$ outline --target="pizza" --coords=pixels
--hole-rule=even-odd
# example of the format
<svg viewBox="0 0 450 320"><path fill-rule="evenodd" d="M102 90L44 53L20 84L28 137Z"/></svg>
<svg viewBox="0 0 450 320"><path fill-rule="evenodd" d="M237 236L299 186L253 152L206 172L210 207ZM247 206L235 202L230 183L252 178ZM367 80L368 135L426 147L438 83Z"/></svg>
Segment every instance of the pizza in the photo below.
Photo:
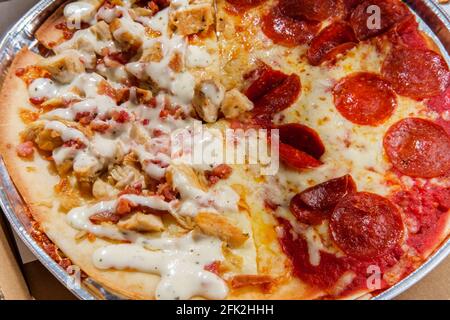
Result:
<svg viewBox="0 0 450 320"><path fill-rule="evenodd" d="M25 202L33 224L30 232L48 254L65 269L75 265L87 276L122 298L142 299L350 299L375 297L417 269L448 239L450 220L450 72L440 49L420 27L412 11L401 0L84 0L66 3L49 17L35 33L38 45L18 51L1 89L1 154L11 176ZM264 156L255 160L251 152Z"/></svg>

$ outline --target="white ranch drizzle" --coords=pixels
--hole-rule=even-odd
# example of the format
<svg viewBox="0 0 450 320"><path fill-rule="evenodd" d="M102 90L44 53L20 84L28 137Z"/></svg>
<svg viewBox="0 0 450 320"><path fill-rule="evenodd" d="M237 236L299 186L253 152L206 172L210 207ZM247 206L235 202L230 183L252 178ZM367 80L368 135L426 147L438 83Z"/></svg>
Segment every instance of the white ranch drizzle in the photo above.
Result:
<svg viewBox="0 0 450 320"><path fill-rule="evenodd" d="M198 296L213 299L222 299L226 297L228 289L224 281L216 275L205 270L205 266L214 262L223 260L221 249L221 242L217 239L209 237L203 237L196 239L192 232L183 237L177 238L146 240L146 247L152 247L152 251L135 244L126 244L106 246L97 250L93 256L93 264L100 269L108 269L112 268L120 270L129 269L160 275L161 279L156 290L156 299L187 299Z"/></svg>

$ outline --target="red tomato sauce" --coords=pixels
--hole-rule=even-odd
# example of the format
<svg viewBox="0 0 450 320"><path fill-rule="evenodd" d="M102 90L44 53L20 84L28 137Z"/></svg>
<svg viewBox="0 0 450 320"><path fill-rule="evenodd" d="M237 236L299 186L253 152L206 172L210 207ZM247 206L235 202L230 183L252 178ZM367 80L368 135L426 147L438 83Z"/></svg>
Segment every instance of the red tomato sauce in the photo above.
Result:
<svg viewBox="0 0 450 320"><path fill-rule="evenodd" d="M427 183L422 187L416 185L411 190L398 192L394 195L392 200L402 209L407 218L407 225L409 233L406 243L410 246L417 250L418 254L423 254L437 245L444 230L446 222L449 216L450 202L450 188L433 186Z"/></svg>
<svg viewBox="0 0 450 320"><path fill-rule="evenodd" d="M377 257L365 260L362 260L346 256L342 257L338 257L332 254L326 252L320 251L320 262L318 266L313 266L310 262L307 241L300 236L295 239L291 232L292 227L288 221L283 219L279 219L280 226L283 228L283 235L279 240L283 251L289 258L292 264L292 271L294 275L306 283L316 288L326 291L332 290L341 276L347 271L351 271L355 273L355 277L351 283L341 292L335 298L347 296L353 292L367 288L367 282L372 274L368 271L368 267L372 265L379 267L381 274L389 269L396 264L404 253L402 249L398 246L389 252ZM381 276L380 283L381 287L376 289L383 289L388 286Z"/></svg>

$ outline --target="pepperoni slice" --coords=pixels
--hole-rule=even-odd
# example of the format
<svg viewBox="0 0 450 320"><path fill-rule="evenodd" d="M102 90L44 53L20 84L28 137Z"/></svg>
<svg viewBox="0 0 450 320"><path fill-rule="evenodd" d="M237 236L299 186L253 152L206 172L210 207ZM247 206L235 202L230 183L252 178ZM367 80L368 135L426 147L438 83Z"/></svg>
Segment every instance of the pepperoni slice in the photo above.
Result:
<svg viewBox="0 0 450 320"><path fill-rule="evenodd" d="M345 176L333 179L312 187L305 190L299 194L301 201L311 208L315 210L325 211L333 209L339 201L347 195L356 191L356 185L354 181L350 175L345 175Z"/></svg>
<svg viewBox="0 0 450 320"><path fill-rule="evenodd" d="M267 37L271 39L275 43L288 47L292 47L310 42L319 30L319 24L303 20L299 20L283 15L278 7L274 7L271 11L262 18L262 30Z"/></svg>
<svg viewBox="0 0 450 320"><path fill-rule="evenodd" d="M295 169L301 170L303 169L314 168L319 166L323 163L318 160L304 152L297 149L284 143L280 143L279 147L279 151L280 159L287 165Z"/></svg>
<svg viewBox="0 0 450 320"><path fill-rule="evenodd" d="M365 0L344 0L343 3L344 3L345 15L346 17L350 17L354 9Z"/></svg>
<svg viewBox="0 0 450 320"><path fill-rule="evenodd" d="M345 9L342 1L332 0L280 0L279 5L282 12L284 15L298 19L305 19L313 21L322 21L327 19L331 17L343 17L344 15Z"/></svg>
<svg viewBox="0 0 450 320"><path fill-rule="evenodd" d="M303 151L317 159L319 159L325 152L325 148L323 143L320 137L315 130L303 125L299 124L295 124L286 124L278 126L280 137L280 141L293 147L299 150Z"/></svg>
<svg viewBox="0 0 450 320"><path fill-rule="evenodd" d="M400 44L411 48L422 49L428 49L428 46L426 40L420 31L418 27L419 27L415 17L411 17L406 19L396 25L392 32L390 37L392 42L396 44Z"/></svg>
<svg viewBox="0 0 450 320"><path fill-rule="evenodd" d="M352 28L346 22L339 21L330 25L321 31L312 41L308 50L307 55L308 60L311 65L319 65L324 62L334 60L339 54L343 54L355 46L357 41Z"/></svg>
<svg viewBox="0 0 450 320"><path fill-rule="evenodd" d="M290 209L298 221L306 224L313 225L319 224L330 216L331 212L330 212L342 198L351 193L356 192L356 185L350 175L347 175L342 177L330 180L318 185L307 189L293 197L290 203Z"/></svg>
<svg viewBox="0 0 450 320"><path fill-rule="evenodd" d="M382 68L382 74L392 85L394 89L398 94L418 100L431 97L438 95L446 89L450 83L450 76L448 67L445 61L440 55L433 51L429 50L414 49L405 47L395 47L384 61Z"/></svg>
<svg viewBox="0 0 450 320"><path fill-rule="evenodd" d="M393 166L403 174L413 177L428 178L438 177L447 173L450 169L450 137L442 127L428 120L417 118L407 118L396 123L389 129L384 138L384 148L389 159Z"/></svg>
<svg viewBox="0 0 450 320"><path fill-rule="evenodd" d="M377 75L370 73L356 73L341 80L333 89L334 103L338 111L348 120L356 124L374 126L381 124L391 116L397 104L396 95L391 88L390 84Z"/></svg>
<svg viewBox="0 0 450 320"><path fill-rule="evenodd" d="M398 209L392 202L385 198L371 193L362 192L351 194L342 199L337 205L332 214L330 221L330 229L332 237L337 246L348 255L359 258L371 258L379 256L395 247L399 242L403 235L403 223Z"/></svg>
<svg viewBox="0 0 450 320"><path fill-rule="evenodd" d="M262 114L267 115L272 115L285 109L289 107L297 100L300 95L301 89L301 84L299 76L295 74L291 74L278 86L262 96L254 102L253 115L260 115Z"/></svg>
<svg viewBox="0 0 450 320"><path fill-rule="evenodd" d="M354 9L350 18L350 22L358 39L362 41L382 34L386 32L398 22L399 22L405 18L412 15L407 6L399 0L369 0L363 2ZM377 16L376 9L379 9L380 16ZM377 25L377 20L379 20L379 25Z"/></svg>
<svg viewBox="0 0 450 320"><path fill-rule="evenodd" d="M272 69L267 64L262 64L260 67L245 75L245 79L249 81L253 81L250 85L245 92L245 94L250 100L254 102L280 85L282 82L286 80L288 76L280 71Z"/></svg>
<svg viewBox="0 0 450 320"><path fill-rule="evenodd" d="M307 206L301 199L301 194L298 194L292 198L290 204L290 210L291 212L299 222L309 225L317 225L321 224L323 220L326 220L329 216L329 212L324 212L315 210Z"/></svg>

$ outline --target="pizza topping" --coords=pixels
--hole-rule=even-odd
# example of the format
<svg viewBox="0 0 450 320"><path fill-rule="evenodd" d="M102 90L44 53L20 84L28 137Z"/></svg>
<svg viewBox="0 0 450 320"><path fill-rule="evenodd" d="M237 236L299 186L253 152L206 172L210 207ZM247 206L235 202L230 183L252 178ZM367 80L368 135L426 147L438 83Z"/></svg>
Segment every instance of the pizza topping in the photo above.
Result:
<svg viewBox="0 0 450 320"><path fill-rule="evenodd" d="M224 98L225 90L223 86L219 82L212 80L206 80L198 84L195 89L194 97L192 101L193 106L197 114L200 118L206 122L213 123L217 121L219 114L219 109L222 102Z"/></svg>
<svg viewBox="0 0 450 320"><path fill-rule="evenodd" d="M323 211L332 210L341 199L350 194L356 191L356 187L355 183L350 175L345 175L345 176L333 179L312 187L305 190L299 194L299 199L309 207L313 209Z"/></svg>
<svg viewBox="0 0 450 320"><path fill-rule="evenodd" d="M284 14L290 17L315 21L322 21L327 19L331 17L342 17L344 13L344 7L342 1L330 0L280 0L279 6Z"/></svg>
<svg viewBox="0 0 450 320"><path fill-rule="evenodd" d="M306 153L319 160L325 152L325 148L322 141L317 132L310 128L306 126L299 124L292 124L288 124L280 125L276 127L279 131L280 138L280 142L288 145Z"/></svg>
<svg viewBox="0 0 450 320"><path fill-rule="evenodd" d="M365 1L357 6L354 10L351 16L350 21L357 38L362 41L382 34L389 30L391 28L397 23L411 15L411 13L406 5L400 1L390 0L368 0L370 1ZM380 10L380 17L376 16L376 10ZM377 25L377 21L380 25ZM377 20L378 17L379 22Z"/></svg>
<svg viewBox="0 0 450 320"><path fill-rule="evenodd" d="M214 22L212 3L202 3L200 4L195 4L180 8L170 13L169 24L171 30L176 31L180 35L185 36L195 34L207 30Z"/></svg>
<svg viewBox="0 0 450 320"><path fill-rule="evenodd" d="M18 156L24 158L30 158L33 156L34 152L34 143L31 141L27 141L17 146L16 151Z"/></svg>
<svg viewBox="0 0 450 320"><path fill-rule="evenodd" d="M396 25L393 29L390 36L393 43L400 44L411 48L420 49L428 49L427 43L424 37L419 29L419 26L414 16L410 16L412 17L407 18L401 22Z"/></svg>
<svg viewBox="0 0 450 320"><path fill-rule="evenodd" d="M293 214L300 222L311 225L315 225L320 224L323 220L327 219L338 202L343 198L349 194L356 192L356 186L350 174L342 177L331 180L307 189L293 197L290 203L290 209Z"/></svg>
<svg viewBox="0 0 450 320"><path fill-rule="evenodd" d="M252 111L255 116L262 115L273 115L285 109L290 107L299 97L301 92L301 84L299 76L295 74L291 74L275 88L267 92L259 98L255 100L249 99L254 102L254 108Z"/></svg>
<svg viewBox="0 0 450 320"><path fill-rule="evenodd" d="M366 125L375 126L380 124L387 120L393 113L397 105L395 92L391 88L389 84L376 74L368 73L355 73L341 80L333 89L334 102L337 109L347 120L360 125Z"/></svg>
<svg viewBox="0 0 450 320"><path fill-rule="evenodd" d="M227 179L231 176L232 172L232 168L229 166L225 164L221 164L221 165L214 167L213 170L209 171L205 171L205 175L210 185L212 185L216 184L219 180L223 179Z"/></svg>
<svg viewBox="0 0 450 320"><path fill-rule="evenodd" d="M329 214L328 212L324 212L317 210L315 210L307 206L302 200L300 194L298 194L292 198L290 204L290 211L299 222L309 225L316 225L320 224L324 220L328 218Z"/></svg>
<svg viewBox="0 0 450 320"><path fill-rule="evenodd" d="M288 166L298 170L316 168L323 164L318 160L304 152L293 147L287 144L280 143L279 147L279 151L280 159Z"/></svg>
<svg viewBox="0 0 450 320"><path fill-rule="evenodd" d="M372 258L381 255L395 247L403 237L403 224L398 208L387 199L372 193L359 192L351 194L343 198L336 206L331 216L330 225L331 234L336 244L348 255L363 259L366 258Z"/></svg>
<svg viewBox="0 0 450 320"><path fill-rule="evenodd" d="M386 59L383 64L382 71L383 76L390 82L397 93L415 99L421 99L435 96L444 91L450 84L450 75L448 67L444 59L438 54L430 50L425 50L402 47L394 47Z"/></svg>
<svg viewBox="0 0 450 320"><path fill-rule="evenodd" d="M212 213L204 212L200 212L195 218L194 220L198 228L205 234L211 236L216 237L222 240L232 247L239 247L243 245L248 239L248 235L244 234L239 228L235 226L226 218L220 215Z"/></svg>
<svg viewBox="0 0 450 320"><path fill-rule="evenodd" d="M102 223L109 222L113 224L117 224L121 217L117 214L109 211L102 211L104 212L100 212L96 213L89 217L89 220L94 224L100 224Z"/></svg>
<svg viewBox="0 0 450 320"><path fill-rule="evenodd" d="M85 68L83 64L80 59L79 53L74 50L68 50L63 53L44 59L37 65L46 70L50 73L53 78L62 83L70 83L80 73L85 73Z"/></svg>
<svg viewBox="0 0 450 320"><path fill-rule="evenodd" d="M226 92L220 108L221 112L224 114L225 118L230 119L236 118L240 115L248 111L252 110L254 106L252 102L242 93L238 89L233 89Z"/></svg>
<svg viewBox="0 0 450 320"><path fill-rule="evenodd" d="M330 25L321 31L312 41L308 50L307 55L308 60L311 65L319 65L326 61L334 61L338 55L343 54L352 48L357 45L357 40L351 27L345 22L338 21Z"/></svg>
<svg viewBox="0 0 450 320"><path fill-rule="evenodd" d="M297 20L283 14L279 7L274 7L269 13L262 17L262 24L261 28L265 35L275 43L288 47L292 47L310 42L319 29L319 24L304 20Z"/></svg>
<svg viewBox="0 0 450 320"><path fill-rule="evenodd" d="M93 256L93 263L99 269L104 270L113 268L119 270L130 269L143 272L160 275L161 280L156 288L155 299L180 299L184 300L199 296L211 299L222 299L226 297L228 290L226 283L214 273L205 270L205 266L209 265L214 262L223 260L220 241L211 237L199 236L192 232L182 237L175 238L145 239L145 247L135 244L123 244L106 246L97 250ZM167 291L167 287L172 288Z"/></svg>
<svg viewBox="0 0 450 320"><path fill-rule="evenodd" d="M384 138L384 146L387 156L394 167L403 174L414 177L429 178L437 177L448 173L450 169L450 137L442 127L428 120L416 118L407 118L396 123L389 129Z"/></svg>
<svg viewBox="0 0 450 320"><path fill-rule="evenodd" d="M129 230L139 232L160 232L164 230L164 226L161 217L157 215L151 214L146 214L139 212L137 212L126 218L121 220L117 222L117 227L122 230Z"/></svg>

